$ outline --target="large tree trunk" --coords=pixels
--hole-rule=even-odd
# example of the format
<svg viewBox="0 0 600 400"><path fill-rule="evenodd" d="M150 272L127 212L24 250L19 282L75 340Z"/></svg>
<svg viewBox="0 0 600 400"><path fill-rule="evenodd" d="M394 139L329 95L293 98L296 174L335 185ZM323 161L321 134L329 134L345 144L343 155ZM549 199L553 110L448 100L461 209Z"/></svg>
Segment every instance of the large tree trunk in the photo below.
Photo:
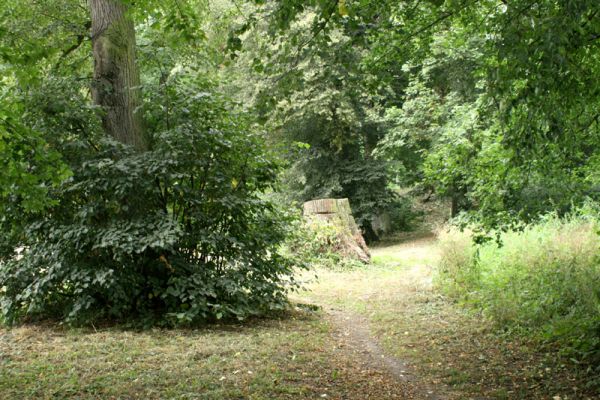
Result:
<svg viewBox="0 0 600 400"><path fill-rule="evenodd" d="M128 13L128 8L122 0L89 0L91 12L92 28L92 39L94 62L94 80L92 86L92 94L94 102L102 108L102 120L105 131L119 141L126 144L132 145L141 150L146 149L146 141L144 135L141 115L137 110L141 103L140 96L140 79L135 56L135 31L133 22Z"/></svg>
<svg viewBox="0 0 600 400"><path fill-rule="evenodd" d="M366 263L370 263L370 253L359 228L354 220L348 199L320 199L309 201L304 203L304 216L309 220L320 225L329 225L335 229L338 242L332 250L337 252L341 255L357 259Z"/></svg>

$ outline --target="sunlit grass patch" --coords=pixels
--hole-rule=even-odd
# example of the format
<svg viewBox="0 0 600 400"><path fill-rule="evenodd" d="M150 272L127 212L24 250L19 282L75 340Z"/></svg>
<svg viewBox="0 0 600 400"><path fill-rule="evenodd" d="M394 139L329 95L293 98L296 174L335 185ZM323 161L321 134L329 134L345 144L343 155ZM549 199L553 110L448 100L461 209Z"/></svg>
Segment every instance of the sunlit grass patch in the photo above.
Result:
<svg viewBox="0 0 600 400"><path fill-rule="evenodd" d="M529 336L533 335L542 341L556 341L569 356L584 361L600 362L600 238L598 234L599 226L595 219L585 215L574 215L564 219L551 215L538 223L526 226L523 230L505 232L500 235L501 243L492 242L477 247L466 232L449 231L442 240L442 259L439 280L440 286L450 296L465 301L481 311L502 329L519 330Z"/></svg>

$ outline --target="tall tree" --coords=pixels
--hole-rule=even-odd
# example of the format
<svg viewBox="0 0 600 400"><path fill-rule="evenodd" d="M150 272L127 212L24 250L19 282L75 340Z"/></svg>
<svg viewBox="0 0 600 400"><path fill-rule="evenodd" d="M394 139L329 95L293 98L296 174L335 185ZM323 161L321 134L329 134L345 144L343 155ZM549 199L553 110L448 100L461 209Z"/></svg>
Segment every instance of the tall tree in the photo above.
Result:
<svg viewBox="0 0 600 400"><path fill-rule="evenodd" d="M92 39L94 62L94 80L92 85L93 101L102 108L103 112L102 120L105 131L119 141L133 146L141 150L145 149L147 145L144 136L141 116L136 111L140 103L140 78L135 55L135 33L134 24L128 12L128 6L120 0L90 0L92 27Z"/></svg>

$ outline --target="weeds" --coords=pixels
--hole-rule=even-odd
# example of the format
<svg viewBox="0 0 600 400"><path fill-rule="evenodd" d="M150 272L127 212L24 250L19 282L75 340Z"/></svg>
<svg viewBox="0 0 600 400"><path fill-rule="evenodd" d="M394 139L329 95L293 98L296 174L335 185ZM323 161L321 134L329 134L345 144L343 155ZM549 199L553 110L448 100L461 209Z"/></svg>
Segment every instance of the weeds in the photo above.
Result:
<svg viewBox="0 0 600 400"><path fill-rule="evenodd" d="M294 222L293 233L280 251L283 255L299 267L310 268L319 267L331 270L344 270L364 267L364 263L346 254L344 239L344 234L339 227L329 223L319 223L302 219L299 219Z"/></svg>
<svg viewBox="0 0 600 400"><path fill-rule="evenodd" d="M499 235L501 241L475 245L469 232L461 232L452 229L441 235L441 259L437 283L446 294L482 311L501 329L520 332L536 339L541 344L556 346L559 352L575 361L589 366L588 372L597 373L600 360L600 241L598 235L600 227L596 213L584 210L562 218L555 215L548 215L535 224L531 224L520 230L510 230ZM600 384L600 379L596 378L589 384Z"/></svg>

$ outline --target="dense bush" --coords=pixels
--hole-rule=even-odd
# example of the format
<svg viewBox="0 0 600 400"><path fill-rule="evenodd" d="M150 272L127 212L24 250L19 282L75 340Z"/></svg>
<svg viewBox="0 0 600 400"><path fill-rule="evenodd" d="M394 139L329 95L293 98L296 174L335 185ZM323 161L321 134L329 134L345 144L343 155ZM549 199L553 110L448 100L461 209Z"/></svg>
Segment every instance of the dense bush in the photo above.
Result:
<svg viewBox="0 0 600 400"><path fill-rule="evenodd" d="M438 281L447 294L466 301L473 306L481 310L501 327L535 334L541 340L560 343L571 357L597 365L600 360L600 243L598 235L599 225L597 213L587 211L560 218L554 215L549 215L537 223L500 234L500 246L496 241L476 246L466 232L451 231L442 238L442 259Z"/></svg>
<svg viewBox="0 0 600 400"><path fill-rule="evenodd" d="M285 235L286 220L278 215L272 204L262 198L260 193L270 188L277 173L277 165L267 157L259 136L252 133L244 118L229 110L232 106L210 90L210 85L182 73L170 81L165 100L151 94L145 109L152 149L142 153L93 132L93 127L56 135L61 138L51 141L72 170L72 176L49 190L50 205L43 213L24 215L18 224L20 234L11 236L12 242L0 256L0 303L3 321L12 323L31 317L52 317L75 323L84 323L99 319L132 320L168 324L190 323L221 318L242 318L285 307L287 290L294 287L287 278L292 266L278 254L278 248ZM50 136L65 120L59 116L54 119L45 114L38 128ZM67 103L62 113L73 116ZM163 107L159 101L168 101L170 107ZM74 101L76 111L84 109ZM16 248L24 249L18 256Z"/></svg>

